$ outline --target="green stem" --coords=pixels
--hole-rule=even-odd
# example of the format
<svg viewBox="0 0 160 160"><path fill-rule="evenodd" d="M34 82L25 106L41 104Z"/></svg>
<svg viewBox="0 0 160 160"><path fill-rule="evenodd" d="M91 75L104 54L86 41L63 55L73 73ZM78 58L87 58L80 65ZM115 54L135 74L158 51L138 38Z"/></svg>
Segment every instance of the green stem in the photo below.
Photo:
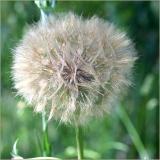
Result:
<svg viewBox="0 0 160 160"><path fill-rule="evenodd" d="M55 5L56 0L35 0L35 5L36 3L37 7L39 7L41 14L41 20L43 24L45 24L48 16L49 16L49 13L50 15ZM48 121L46 119L45 111L43 111L42 114L42 131L43 133L42 140L43 154L42 152L43 156L51 156L51 147L49 142L48 133Z"/></svg>
<svg viewBox="0 0 160 160"><path fill-rule="evenodd" d="M42 138L43 142L43 146L42 144L43 150L43 154L42 152L43 156L51 156L51 149L48 136L48 123L46 119L45 111L43 112L42 113L42 127L43 137L42 135L43 139Z"/></svg>
<svg viewBox="0 0 160 160"><path fill-rule="evenodd" d="M78 160L82 160L83 158L83 132L81 127L80 126L76 126L75 128L76 136L77 150L78 156Z"/></svg>

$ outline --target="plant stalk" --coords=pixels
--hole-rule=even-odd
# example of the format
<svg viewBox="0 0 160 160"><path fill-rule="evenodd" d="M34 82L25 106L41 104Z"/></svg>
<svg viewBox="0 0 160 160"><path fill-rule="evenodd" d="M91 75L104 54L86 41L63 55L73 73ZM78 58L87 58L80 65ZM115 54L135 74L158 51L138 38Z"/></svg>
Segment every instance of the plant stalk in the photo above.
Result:
<svg viewBox="0 0 160 160"><path fill-rule="evenodd" d="M43 112L42 113L42 130L43 134L42 138L43 136L42 141L42 145L43 151L42 155L45 156L51 156L51 149L48 136L48 123L46 119L45 111Z"/></svg>
<svg viewBox="0 0 160 160"><path fill-rule="evenodd" d="M82 160L83 158L83 132L81 127L77 125L75 128L76 136L77 149L78 159L78 160Z"/></svg>
<svg viewBox="0 0 160 160"><path fill-rule="evenodd" d="M36 0L34 1L37 6L40 10L41 14L41 20L42 24L46 24L47 17L50 15L55 5L56 0ZM46 114L44 110L42 113L42 133L43 131L42 140L42 148L43 152L42 155L45 156L51 156L51 147L49 142L48 133L48 121L46 119Z"/></svg>

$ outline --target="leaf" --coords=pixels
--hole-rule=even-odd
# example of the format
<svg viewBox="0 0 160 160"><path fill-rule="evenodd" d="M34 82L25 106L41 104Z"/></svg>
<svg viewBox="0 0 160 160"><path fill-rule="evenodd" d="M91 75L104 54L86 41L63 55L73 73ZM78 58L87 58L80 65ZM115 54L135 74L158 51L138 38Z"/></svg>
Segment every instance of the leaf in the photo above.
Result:
<svg viewBox="0 0 160 160"><path fill-rule="evenodd" d="M119 150L126 152L128 150L128 146L127 145L120 142L107 142L107 145L106 150L110 149L114 149Z"/></svg>
<svg viewBox="0 0 160 160"><path fill-rule="evenodd" d="M129 134L131 139L135 146L139 154L141 159L149 159L149 156L142 142L138 133L136 129L132 123L127 113L124 108L124 106L121 106L121 105L117 107L117 114L124 125Z"/></svg>
<svg viewBox="0 0 160 160"><path fill-rule="evenodd" d="M15 159L22 159L24 158L18 155L18 151L17 147L18 139L16 139L16 141L14 143L13 148L11 154L14 160Z"/></svg>
<svg viewBox="0 0 160 160"><path fill-rule="evenodd" d="M87 158L96 159L100 159L101 156L100 155L98 152L88 149L84 149L84 157ZM71 158L78 156L77 155L77 151L75 147L70 146L65 149L65 153L64 153L66 157Z"/></svg>

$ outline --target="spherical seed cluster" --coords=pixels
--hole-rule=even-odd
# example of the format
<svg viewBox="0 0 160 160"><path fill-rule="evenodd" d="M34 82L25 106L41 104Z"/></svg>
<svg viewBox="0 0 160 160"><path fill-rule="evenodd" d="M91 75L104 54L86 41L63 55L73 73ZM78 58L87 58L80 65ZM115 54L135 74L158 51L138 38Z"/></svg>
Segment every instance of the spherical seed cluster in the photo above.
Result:
<svg viewBox="0 0 160 160"><path fill-rule="evenodd" d="M122 93L124 86L128 86L130 83L129 79L135 59L135 51L133 45L124 33L115 28L113 24L104 21L98 18L94 17L88 20L84 20L72 13L70 13L64 16L50 17L46 20L46 25L39 22L30 28L14 51L13 60L13 67L12 67L14 83L19 95L22 95L34 108L36 112L43 112L45 109L48 113L50 119L53 117L61 122L74 124L75 122L82 125L85 124L90 117L99 117L108 111L113 101L119 93Z"/></svg>

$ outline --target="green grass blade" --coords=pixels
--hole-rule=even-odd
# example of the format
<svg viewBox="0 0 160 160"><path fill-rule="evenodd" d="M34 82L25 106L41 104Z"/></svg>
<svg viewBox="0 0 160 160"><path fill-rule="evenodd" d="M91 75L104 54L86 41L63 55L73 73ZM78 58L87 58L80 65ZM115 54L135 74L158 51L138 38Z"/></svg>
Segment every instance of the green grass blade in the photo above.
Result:
<svg viewBox="0 0 160 160"><path fill-rule="evenodd" d="M136 130L130 119L123 106L119 106L118 108L117 106L117 112L120 119L126 128L131 138L131 139L135 146L138 152L141 159L149 159L148 153L147 152L139 136L139 135Z"/></svg>

